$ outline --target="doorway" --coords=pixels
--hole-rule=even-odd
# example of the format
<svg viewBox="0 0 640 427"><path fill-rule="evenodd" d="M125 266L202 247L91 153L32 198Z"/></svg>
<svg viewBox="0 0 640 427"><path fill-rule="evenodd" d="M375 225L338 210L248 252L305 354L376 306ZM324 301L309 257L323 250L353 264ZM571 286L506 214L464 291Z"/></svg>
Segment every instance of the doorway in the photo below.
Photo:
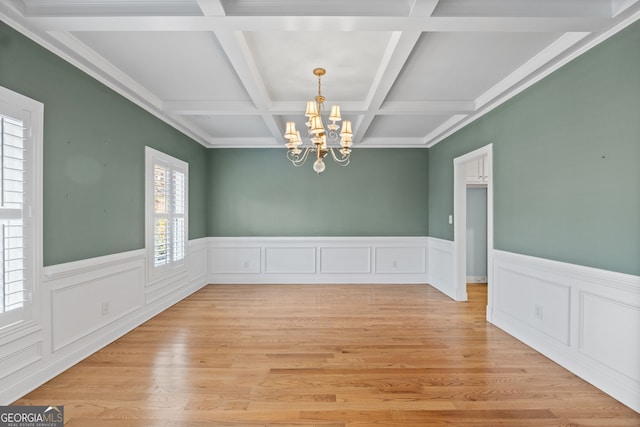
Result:
<svg viewBox="0 0 640 427"><path fill-rule="evenodd" d="M485 157L466 163L467 174L466 195L466 205L467 209L466 222L466 290L468 301L483 306L487 305L487 212L486 195L487 191L483 169L485 169Z"/></svg>
<svg viewBox="0 0 640 427"><path fill-rule="evenodd" d="M487 284L487 245L486 241L487 237L487 193L486 184L471 184L467 183L466 192L467 213L466 218L466 277L467 287L471 284ZM466 165L475 170L478 162L483 162L484 158Z"/></svg>
<svg viewBox="0 0 640 427"><path fill-rule="evenodd" d="M456 301L468 301L467 286L467 279L469 275L467 269L467 242L476 236L469 236L467 228L468 224L467 218L468 208L467 204L468 188L474 188L468 185L468 170L467 165L471 162L481 161L482 184L477 187L486 187L486 268L487 290L487 320L491 321L492 293L493 223L493 166L492 143L481 148L454 159L454 268L456 291Z"/></svg>

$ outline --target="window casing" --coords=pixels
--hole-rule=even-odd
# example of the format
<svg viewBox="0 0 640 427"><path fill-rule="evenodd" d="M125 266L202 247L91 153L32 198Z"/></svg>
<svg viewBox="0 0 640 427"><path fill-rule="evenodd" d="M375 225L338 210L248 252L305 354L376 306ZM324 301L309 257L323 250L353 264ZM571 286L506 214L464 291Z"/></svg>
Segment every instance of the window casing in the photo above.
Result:
<svg viewBox="0 0 640 427"><path fill-rule="evenodd" d="M186 269L186 258L188 239L188 166L189 164L146 146L146 245L148 257L149 279L154 280Z"/></svg>
<svg viewBox="0 0 640 427"><path fill-rule="evenodd" d="M42 268L42 149L43 105L37 102L0 86L0 298L0 333L5 334L38 321L36 304L40 273Z"/></svg>

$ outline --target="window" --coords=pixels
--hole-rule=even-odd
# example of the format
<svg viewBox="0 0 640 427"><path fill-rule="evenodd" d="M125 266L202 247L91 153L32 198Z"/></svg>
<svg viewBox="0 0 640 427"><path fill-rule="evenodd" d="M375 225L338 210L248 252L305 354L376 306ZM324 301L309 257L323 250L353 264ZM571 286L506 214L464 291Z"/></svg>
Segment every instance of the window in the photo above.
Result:
<svg viewBox="0 0 640 427"><path fill-rule="evenodd" d="M38 288L37 282L41 265L41 175L42 165L41 161L43 105L0 86L0 260L0 330L4 332L9 331L27 321L35 320L33 307L34 295Z"/></svg>
<svg viewBox="0 0 640 427"><path fill-rule="evenodd" d="M152 280L160 275L164 276L169 272L175 272L185 268L185 262L188 234L188 209L187 205L188 183L188 164L156 150L146 147L146 244L149 260L150 277Z"/></svg>

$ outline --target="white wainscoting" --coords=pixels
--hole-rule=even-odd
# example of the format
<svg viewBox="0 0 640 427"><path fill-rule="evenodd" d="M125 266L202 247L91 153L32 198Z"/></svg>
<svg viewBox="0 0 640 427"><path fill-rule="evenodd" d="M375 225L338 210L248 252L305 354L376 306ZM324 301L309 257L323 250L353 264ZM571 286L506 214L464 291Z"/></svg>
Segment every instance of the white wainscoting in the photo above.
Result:
<svg viewBox="0 0 640 427"><path fill-rule="evenodd" d="M144 282L144 254L132 254L130 258L103 268L59 277L52 275L48 276L47 286L50 293L52 349L54 353L65 347L84 340L100 329L141 308L144 304L143 288L139 284Z"/></svg>
<svg viewBox="0 0 640 427"><path fill-rule="evenodd" d="M43 282L36 296L41 310L39 323L0 340L0 405L9 404L187 296L208 283L207 259L208 255L208 239L190 241L186 272L159 282L147 283L145 272L146 253L143 249L46 267L43 272Z"/></svg>
<svg viewBox="0 0 640 427"><path fill-rule="evenodd" d="M452 241L429 237L428 255L429 265L428 269L429 273L429 282L432 286L451 298L456 300L455 264L454 266L454 242Z"/></svg>
<svg viewBox="0 0 640 427"><path fill-rule="evenodd" d="M640 277L495 250L494 254L493 311L491 319L494 324L640 413Z"/></svg>
<svg viewBox="0 0 640 427"><path fill-rule="evenodd" d="M209 263L211 283L249 283L253 284L274 283L428 283L428 237L422 237L215 237L210 239Z"/></svg>
<svg viewBox="0 0 640 427"><path fill-rule="evenodd" d="M28 370L43 359L44 336L41 328L32 328L32 330L23 331L19 334L13 334L0 341L0 384L11 384L20 380L20 373Z"/></svg>

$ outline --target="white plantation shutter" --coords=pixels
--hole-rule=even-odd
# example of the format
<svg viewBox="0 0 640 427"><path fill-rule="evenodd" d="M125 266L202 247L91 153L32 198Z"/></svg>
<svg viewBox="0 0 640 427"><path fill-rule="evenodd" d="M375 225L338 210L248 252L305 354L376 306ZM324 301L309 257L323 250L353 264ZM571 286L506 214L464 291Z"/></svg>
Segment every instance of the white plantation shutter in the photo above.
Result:
<svg viewBox="0 0 640 427"><path fill-rule="evenodd" d="M185 231L185 187L186 183L185 178L185 172L178 170L173 170L171 174L172 180L172 201L171 205L172 213L172 261L178 261L183 259L186 254L186 245L187 237Z"/></svg>
<svg viewBox="0 0 640 427"><path fill-rule="evenodd" d="M39 265L39 250L36 235L36 218L40 209L33 206L32 201L36 199L36 176L39 176L35 159L36 143L41 144L41 138L33 138L32 117L29 107L38 109L35 122L41 129L42 105L0 87L0 282L0 330L30 319L32 296L35 289L36 271Z"/></svg>
<svg viewBox="0 0 640 427"><path fill-rule="evenodd" d="M164 275L166 271L184 267L184 260L186 256L187 234L187 197L188 165L184 162L153 149L146 147L147 165L147 246L149 248L151 263L150 267L151 277L158 276L160 271Z"/></svg>
<svg viewBox="0 0 640 427"><path fill-rule="evenodd" d="M27 301L29 286L26 275L25 262L25 222L23 216L24 211L25 157L25 151L24 128L21 120L0 114L0 247L2 254L0 265L0 274L2 281L2 287L0 307L1 325L4 326L18 322L24 318L23 310Z"/></svg>
<svg viewBox="0 0 640 427"><path fill-rule="evenodd" d="M169 169L165 167L154 163L154 210L153 217L154 238L153 265L156 266L167 264L169 260L169 240L167 223L169 214L168 203L167 199L169 195L168 181Z"/></svg>

